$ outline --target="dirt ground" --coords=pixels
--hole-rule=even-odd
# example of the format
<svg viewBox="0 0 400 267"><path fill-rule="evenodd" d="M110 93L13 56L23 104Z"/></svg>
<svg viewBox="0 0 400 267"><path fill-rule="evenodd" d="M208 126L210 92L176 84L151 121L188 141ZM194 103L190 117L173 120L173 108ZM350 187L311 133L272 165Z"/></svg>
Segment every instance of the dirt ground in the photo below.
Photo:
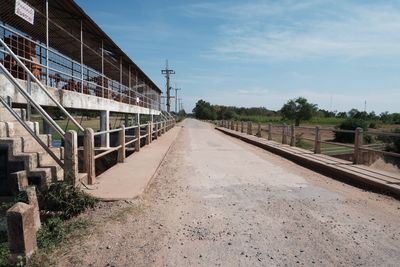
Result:
<svg viewBox="0 0 400 267"><path fill-rule="evenodd" d="M159 169L150 187L142 197L132 202L101 203L96 210L85 213L82 217L91 221L93 225L84 238L71 240L71 244L55 252L50 257L56 266L260 266L400 266L400 202L390 197L368 192L315 173L270 153L219 133L205 123L187 119L177 140Z"/></svg>

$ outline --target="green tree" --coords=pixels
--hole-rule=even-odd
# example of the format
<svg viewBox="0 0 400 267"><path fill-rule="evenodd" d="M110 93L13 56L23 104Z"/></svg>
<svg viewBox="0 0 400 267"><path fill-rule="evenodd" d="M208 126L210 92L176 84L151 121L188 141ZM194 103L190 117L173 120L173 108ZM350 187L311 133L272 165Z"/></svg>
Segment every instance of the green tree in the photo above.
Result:
<svg viewBox="0 0 400 267"><path fill-rule="evenodd" d="M284 104L280 111L283 117L295 121L295 125L298 126L300 125L300 121L304 120L308 120L312 118L312 117L317 111L317 105L315 104L309 103L307 99L302 97L298 97L297 99L293 99L289 100L286 104Z"/></svg>
<svg viewBox="0 0 400 267"><path fill-rule="evenodd" d="M216 120L217 118L217 114L214 108L210 103L203 100L199 100L196 104L195 107L192 111L196 119L211 120Z"/></svg>

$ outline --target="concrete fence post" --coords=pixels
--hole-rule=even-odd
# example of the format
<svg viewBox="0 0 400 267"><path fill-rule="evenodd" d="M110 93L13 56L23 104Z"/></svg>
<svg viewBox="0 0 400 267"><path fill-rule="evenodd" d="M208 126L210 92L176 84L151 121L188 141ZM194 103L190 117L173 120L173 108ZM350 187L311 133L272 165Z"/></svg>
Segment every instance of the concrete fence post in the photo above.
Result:
<svg viewBox="0 0 400 267"><path fill-rule="evenodd" d="M77 132L72 130L71 130L65 133L65 135L64 142L65 140L64 149L64 181L68 182L74 186L76 186L79 181L78 180L78 171L79 173L78 164L78 147Z"/></svg>
<svg viewBox="0 0 400 267"><path fill-rule="evenodd" d="M137 141L135 143L135 151L138 152L140 151L140 140L141 142L140 133L140 125L139 123L135 129L135 133L134 134L136 139L137 137Z"/></svg>
<svg viewBox="0 0 400 267"><path fill-rule="evenodd" d="M87 174L88 184L91 185L95 183L96 174L95 173L95 160L94 133L93 129L87 127L84 131L84 151L83 149L84 157L84 170Z"/></svg>
<svg viewBox="0 0 400 267"><path fill-rule="evenodd" d="M8 209L6 213L7 221L7 227L9 248L11 256L11 261L16 262L19 256L30 258L37 249L37 245L36 232L34 221L34 207L28 204L22 202L18 202L9 209Z"/></svg>
<svg viewBox="0 0 400 267"><path fill-rule="evenodd" d="M119 163L123 163L125 160L126 154L125 131L125 127L126 126L122 125L120 131L117 133L119 133L118 137L119 143L120 148L118 149L118 153L117 162Z"/></svg>
<svg viewBox="0 0 400 267"><path fill-rule="evenodd" d="M268 140L272 140L272 125L270 122L268 125Z"/></svg>
<svg viewBox="0 0 400 267"><path fill-rule="evenodd" d="M261 137L261 124L259 121L258 123L257 136L260 137Z"/></svg>
<svg viewBox="0 0 400 267"><path fill-rule="evenodd" d="M236 125L235 130L238 131L239 131L239 123L240 122L236 121Z"/></svg>
<svg viewBox="0 0 400 267"><path fill-rule="evenodd" d="M321 152L321 139L320 126L316 126L315 131L315 135L314 152L316 154L320 154Z"/></svg>
<svg viewBox="0 0 400 267"><path fill-rule="evenodd" d="M287 130L286 124L283 124L282 129L282 144L287 144L287 139L286 128Z"/></svg>
<svg viewBox="0 0 400 267"><path fill-rule="evenodd" d="M151 142L151 133L150 126L150 122L148 122L146 126L146 135L147 133L146 140L146 145L149 145Z"/></svg>
<svg viewBox="0 0 400 267"><path fill-rule="evenodd" d="M231 130L234 130L234 121L232 119L231 124Z"/></svg>
<svg viewBox="0 0 400 267"><path fill-rule="evenodd" d="M249 122L248 125L248 134L251 135L253 134L252 127L252 122Z"/></svg>
<svg viewBox="0 0 400 267"><path fill-rule="evenodd" d="M244 123L245 122L241 121L241 133L244 133Z"/></svg>
<svg viewBox="0 0 400 267"><path fill-rule="evenodd" d="M359 127L355 130L354 146L354 150L353 163L356 164L362 164L362 152L361 148L363 143L363 129Z"/></svg>
<svg viewBox="0 0 400 267"><path fill-rule="evenodd" d="M295 126L293 123L291 126L291 137L290 146L295 146L296 142L295 133Z"/></svg>

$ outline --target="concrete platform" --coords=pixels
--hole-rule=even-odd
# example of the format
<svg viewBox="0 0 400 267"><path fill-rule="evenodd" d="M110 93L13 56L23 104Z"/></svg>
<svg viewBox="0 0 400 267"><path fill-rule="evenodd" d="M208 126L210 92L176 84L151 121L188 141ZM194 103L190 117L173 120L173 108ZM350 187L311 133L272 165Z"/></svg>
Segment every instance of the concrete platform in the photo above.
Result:
<svg viewBox="0 0 400 267"><path fill-rule="evenodd" d="M226 134L240 139L248 143L252 144L288 159L303 166L334 178L357 183L370 188L380 190L395 195L398 199L400 196L400 175L376 169L363 165L356 165L351 162L344 160L321 154L315 154L307 150L282 144L262 138L232 130L220 127L215 128Z"/></svg>
<svg viewBox="0 0 400 267"><path fill-rule="evenodd" d="M127 200L134 199L144 192L167 153L177 137L182 127L178 125L173 128L163 135L154 141L149 145L142 147L138 153L134 153L130 156L126 158L126 162L118 164L96 177L96 183L83 190L88 193L104 201Z"/></svg>

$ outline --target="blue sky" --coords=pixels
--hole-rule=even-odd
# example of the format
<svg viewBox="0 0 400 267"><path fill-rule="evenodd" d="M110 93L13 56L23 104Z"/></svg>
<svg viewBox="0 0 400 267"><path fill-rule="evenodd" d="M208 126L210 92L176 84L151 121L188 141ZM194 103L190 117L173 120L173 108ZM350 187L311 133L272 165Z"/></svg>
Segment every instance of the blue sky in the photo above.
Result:
<svg viewBox="0 0 400 267"><path fill-rule="evenodd" d="M367 111L384 112L400 112L400 1L303 0L225 1L199 1L183 0L153 1L121 0L110 1L78 0L77 2L153 80L159 87L165 90L165 79L160 73L168 57L171 66L176 72L172 79L172 85L182 88L185 109L190 112L198 98L217 104L247 106L264 106L270 109L279 109L289 99L303 95L321 108L330 110L347 111L352 107L364 110L364 101L367 101Z"/></svg>

